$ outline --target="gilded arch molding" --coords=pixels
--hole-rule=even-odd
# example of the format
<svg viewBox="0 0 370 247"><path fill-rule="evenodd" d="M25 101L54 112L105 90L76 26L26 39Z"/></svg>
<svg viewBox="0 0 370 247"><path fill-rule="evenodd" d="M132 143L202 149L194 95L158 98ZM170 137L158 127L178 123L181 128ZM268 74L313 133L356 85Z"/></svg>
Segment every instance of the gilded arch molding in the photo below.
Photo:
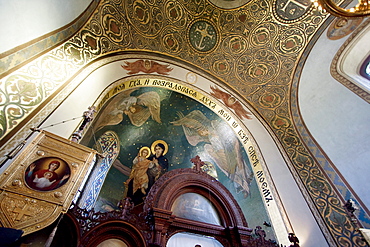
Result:
<svg viewBox="0 0 370 247"><path fill-rule="evenodd" d="M368 80L360 75L359 70L361 64L364 60L369 54L363 53L362 47L366 46L368 38L369 34L369 30L370 20L368 19L362 23L360 27L355 30L338 51L333 59L330 69L331 74L333 77L335 79L361 98L370 104L370 90L364 85L369 84ZM352 68L344 63L349 64L355 68ZM363 55L362 58L359 54Z"/></svg>

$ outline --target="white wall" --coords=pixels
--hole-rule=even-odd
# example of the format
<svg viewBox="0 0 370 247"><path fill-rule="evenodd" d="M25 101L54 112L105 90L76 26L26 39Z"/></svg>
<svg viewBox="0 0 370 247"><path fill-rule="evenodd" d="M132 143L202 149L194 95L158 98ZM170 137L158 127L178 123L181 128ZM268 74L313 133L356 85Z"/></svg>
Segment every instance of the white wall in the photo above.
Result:
<svg viewBox="0 0 370 247"><path fill-rule="evenodd" d="M327 39L325 31L314 47L308 58L301 77L298 96L301 113L304 121L312 135L352 187L369 209L370 207L370 199L368 192L370 185L370 181L368 177L370 171L370 105L330 76L329 68L333 58L347 37L335 41ZM370 48L368 45L362 48L364 57L368 52Z"/></svg>

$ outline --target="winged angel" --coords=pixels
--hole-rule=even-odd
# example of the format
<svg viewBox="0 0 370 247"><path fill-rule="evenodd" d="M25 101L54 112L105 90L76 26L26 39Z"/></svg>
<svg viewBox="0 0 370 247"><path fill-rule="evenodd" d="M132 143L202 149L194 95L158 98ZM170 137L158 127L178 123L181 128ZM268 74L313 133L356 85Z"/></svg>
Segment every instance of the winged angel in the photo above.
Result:
<svg viewBox="0 0 370 247"><path fill-rule="evenodd" d="M233 181L237 192L242 192L246 198L250 192L249 186L253 176L251 170L245 162L242 156L240 143L235 135L227 124L222 121L210 120L199 110L194 110L185 116L180 112L178 113L179 119L170 123L176 126L182 126L187 139L190 145L195 146L204 144L204 149L207 157L202 157L202 159L211 159L222 171L226 175Z"/></svg>
<svg viewBox="0 0 370 247"><path fill-rule="evenodd" d="M102 114L94 125L94 132L108 125L117 125L123 120L125 115L129 118L131 123L135 126L140 127L149 119L150 115L155 122L161 123L160 114L160 97L158 93L153 91L143 93L137 96L131 96L131 93L138 89L134 89L125 91L115 96L108 104L104 110Z"/></svg>

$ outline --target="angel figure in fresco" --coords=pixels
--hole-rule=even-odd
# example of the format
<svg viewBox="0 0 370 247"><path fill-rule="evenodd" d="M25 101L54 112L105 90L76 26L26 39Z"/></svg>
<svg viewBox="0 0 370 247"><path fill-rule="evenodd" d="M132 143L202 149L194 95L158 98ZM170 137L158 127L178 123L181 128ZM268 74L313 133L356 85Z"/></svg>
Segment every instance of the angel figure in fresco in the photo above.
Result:
<svg viewBox="0 0 370 247"><path fill-rule="evenodd" d="M253 177L252 173L243 159L241 151L240 143L235 135L227 124L222 121L212 120L208 119L200 110L194 110L185 116L180 112L178 113L179 119L170 123L176 126L182 126L187 139L190 145L195 146L204 144L204 149L208 157L203 157L203 159L209 158L219 167L222 172L232 180L238 193L242 192L245 197L250 193L249 185Z"/></svg>
<svg viewBox="0 0 370 247"><path fill-rule="evenodd" d="M149 73L153 73L155 72L162 75L167 75L174 69L169 67L169 65L164 65L154 61L148 60L141 60L143 59L132 62L125 62L125 64L120 66L124 69L130 71L126 74L131 74L129 75L140 73L138 72Z"/></svg>
<svg viewBox="0 0 370 247"><path fill-rule="evenodd" d="M215 87L210 86L211 90L212 90L211 95L223 101L224 104L228 107L233 110L238 117L242 119L244 118L248 119L252 119L250 115L252 115L249 111L245 110L241 103L237 101L237 99L230 94L225 92Z"/></svg>
<svg viewBox="0 0 370 247"><path fill-rule="evenodd" d="M108 125L117 125L123 120L125 115L129 118L131 123L135 126L139 127L143 125L151 116L155 122L161 123L160 114L160 97L158 93L153 91L143 93L137 96L131 96L131 93L138 89L133 89L131 90L127 90L116 95L108 104L104 110L104 114L100 116L96 123L94 123L94 132Z"/></svg>

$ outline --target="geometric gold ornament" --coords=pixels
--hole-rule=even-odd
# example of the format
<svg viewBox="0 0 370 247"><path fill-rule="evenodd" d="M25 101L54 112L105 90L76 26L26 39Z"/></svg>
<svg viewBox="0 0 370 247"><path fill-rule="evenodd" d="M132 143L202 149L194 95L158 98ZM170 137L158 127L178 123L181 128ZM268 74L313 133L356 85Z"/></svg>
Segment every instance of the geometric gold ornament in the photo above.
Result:
<svg viewBox="0 0 370 247"><path fill-rule="evenodd" d="M94 158L97 153L96 151L46 131L41 131L0 176L0 226L15 229L23 230L24 235L34 232L46 227L51 224L58 218L61 213L66 213L71 204L73 199L81 185L89 169L93 164Z"/></svg>

